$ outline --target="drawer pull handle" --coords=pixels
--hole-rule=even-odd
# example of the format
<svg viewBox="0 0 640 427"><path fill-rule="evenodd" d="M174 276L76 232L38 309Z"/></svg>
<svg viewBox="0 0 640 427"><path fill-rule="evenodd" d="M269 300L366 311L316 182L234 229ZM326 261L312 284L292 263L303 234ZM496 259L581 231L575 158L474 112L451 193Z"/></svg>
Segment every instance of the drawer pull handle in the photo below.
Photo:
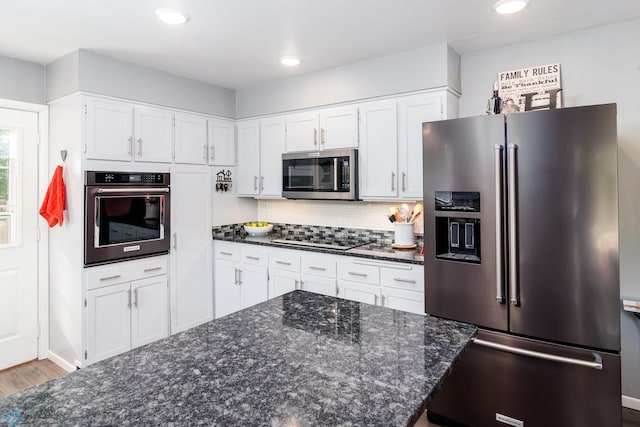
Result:
<svg viewBox="0 0 640 427"><path fill-rule="evenodd" d="M278 260L275 262L278 264L290 266L291 264L291 262L280 261Z"/></svg>
<svg viewBox="0 0 640 427"><path fill-rule="evenodd" d="M349 272L347 273L350 275L362 277L366 277L369 275L365 273Z"/></svg>
<svg viewBox="0 0 640 427"><path fill-rule="evenodd" d="M322 267L310 266L307 268L314 270L322 271L326 271L326 268Z"/></svg>
<svg viewBox="0 0 640 427"><path fill-rule="evenodd" d="M218 253L222 254L220 255L232 256L233 254L229 252L222 251Z"/></svg>
<svg viewBox="0 0 640 427"><path fill-rule="evenodd" d="M256 260L260 260L260 258L259 257L251 256L246 256L247 259Z"/></svg>
<svg viewBox="0 0 640 427"><path fill-rule="evenodd" d="M104 281L109 280L116 279L121 277L121 275L114 275L112 276L104 277L100 278L100 281Z"/></svg>
<svg viewBox="0 0 640 427"><path fill-rule="evenodd" d="M394 278L394 281L406 283L416 284L416 280L410 279Z"/></svg>
<svg viewBox="0 0 640 427"><path fill-rule="evenodd" d="M159 266L158 267L148 268L149 269L144 269L144 272L147 273L155 271L160 270L163 268Z"/></svg>

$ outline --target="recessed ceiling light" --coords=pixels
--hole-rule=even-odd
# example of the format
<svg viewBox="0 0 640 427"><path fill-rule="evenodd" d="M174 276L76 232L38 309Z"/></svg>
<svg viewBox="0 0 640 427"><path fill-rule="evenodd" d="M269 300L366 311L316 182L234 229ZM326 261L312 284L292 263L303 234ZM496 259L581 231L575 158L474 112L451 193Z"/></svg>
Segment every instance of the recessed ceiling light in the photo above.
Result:
<svg viewBox="0 0 640 427"><path fill-rule="evenodd" d="M510 14L518 12L525 8L528 4L530 0L499 0L493 4L493 8L497 13L502 14Z"/></svg>
<svg viewBox="0 0 640 427"><path fill-rule="evenodd" d="M175 9L165 8L160 8L155 11L157 16L162 22L173 25L178 25L186 23L189 19L189 16L185 13Z"/></svg>
<svg viewBox="0 0 640 427"><path fill-rule="evenodd" d="M287 66L296 66L300 64L301 62L301 58L297 56L281 56L280 59L281 64Z"/></svg>

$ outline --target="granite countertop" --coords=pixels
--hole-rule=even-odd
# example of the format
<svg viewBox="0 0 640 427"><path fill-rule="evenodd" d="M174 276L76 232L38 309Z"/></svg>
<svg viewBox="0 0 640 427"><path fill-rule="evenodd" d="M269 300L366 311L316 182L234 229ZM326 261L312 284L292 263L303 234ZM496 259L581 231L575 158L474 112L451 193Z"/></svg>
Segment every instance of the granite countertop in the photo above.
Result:
<svg viewBox="0 0 640 427"><path fill-rule="evenodd" d="M273 242L272 240L285 239L288 237L276 232L260 237L251 236L246 233L228 234L230 233L213 233L213 239L241 243L245 243L299 250L331 254L351 256L386 261L402 262L422 265L424 262L424 256L420 254L421 245L417 245L416 249L406 250L401 250L393 249L390 244L382 242L370 241L365 244L352 249L342 250L294 245Z"/></svg>
<svg viewBox="0 0 640 427"><path fill-rule="evenodd" d="M410 426L425 408L427 398L437 388L476 330L475 326L299 291L295 291L112 358L0 400L0 416L18 410L24 425L166 425L278 426L293 425L370 426Z"/></svg>

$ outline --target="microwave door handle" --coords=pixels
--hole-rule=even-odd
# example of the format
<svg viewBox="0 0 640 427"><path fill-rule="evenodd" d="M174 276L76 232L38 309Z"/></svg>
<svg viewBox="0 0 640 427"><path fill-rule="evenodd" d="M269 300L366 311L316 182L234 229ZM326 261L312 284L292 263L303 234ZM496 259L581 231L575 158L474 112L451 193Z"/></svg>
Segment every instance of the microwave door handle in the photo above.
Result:
<svg viewBox="0 0 640 427"><path fill-rule="evenodd" d="M333 160L334 164L334 191L338 191L338 159L336 156Z"/></svg>
<svg viewBox="0 0 640 427"><path fill-rule="evenodd" d="M162 187L158 188L152 187L142 187L128 188L124 187L110 188L106 188L98 187L95 191L100 194L113 193L169 193L169 187Z"/></svg>

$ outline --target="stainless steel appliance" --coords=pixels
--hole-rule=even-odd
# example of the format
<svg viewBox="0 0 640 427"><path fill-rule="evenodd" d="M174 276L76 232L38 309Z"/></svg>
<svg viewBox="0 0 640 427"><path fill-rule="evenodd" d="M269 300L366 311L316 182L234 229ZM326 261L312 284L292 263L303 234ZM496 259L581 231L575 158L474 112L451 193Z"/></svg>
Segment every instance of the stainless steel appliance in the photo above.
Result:
<svg viewBox="0 0 640 427"><path fill-rule="evenodd" d="M357 149L343 149L341 150L331 150L295 153L286 153L282 154L283 197L291 199L317 199L358 200L357 182L358 178L357 161Z"/></svg>
<svg viewBox="0 0 640 427"><path fill-rule="evenodd" d="M85 183L85 241L84 262L85 266L107 263L168 252L170 245L170 178L168 173L128 173L87 171Z"/></svg>
<svg viewBox="0 0 640 427"><path fill-rule="evenodd" d="M425 244L425 310L432 315L473 323L482 328L429 406L429 417L436 422L440 416L471 426L613 426L621 424L620 325L616 105L605 105L457 119L423 124L425 233L432 241Z"/></svg>

